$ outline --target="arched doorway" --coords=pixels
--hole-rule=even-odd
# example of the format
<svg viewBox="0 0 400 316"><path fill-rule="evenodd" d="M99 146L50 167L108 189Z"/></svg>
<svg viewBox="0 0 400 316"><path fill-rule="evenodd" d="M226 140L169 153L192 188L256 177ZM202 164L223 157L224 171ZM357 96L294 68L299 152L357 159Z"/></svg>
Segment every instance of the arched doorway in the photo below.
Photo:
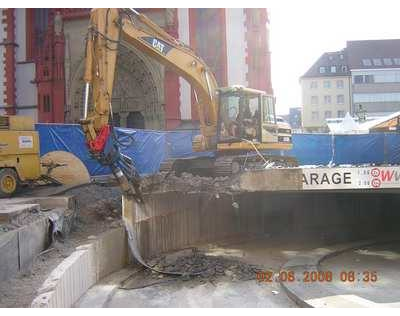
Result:
<svg viewBox="0 0 400 316"><path fill-rule="evenodd" d="M164 129L165 125L164 102L164 68L159 64L133 48L127 48L121 45L118 53L112 100L113 122L115 126L134 128L159 129ZM67 119L70 122L78 122L83 114L84 84L83 79L84 62L82 58L80 65L72 78L70 93L71 107L71 113Z"/></svg>
<svg viewBox="0 0 400 316"><path fill-rule="evenodd" d="M128 116L127 115L126 127L131 128L140 129L144 129L145 127L145 121L144 117L141 112L137 111L132 111L134 112L130 112Z"/></svg>

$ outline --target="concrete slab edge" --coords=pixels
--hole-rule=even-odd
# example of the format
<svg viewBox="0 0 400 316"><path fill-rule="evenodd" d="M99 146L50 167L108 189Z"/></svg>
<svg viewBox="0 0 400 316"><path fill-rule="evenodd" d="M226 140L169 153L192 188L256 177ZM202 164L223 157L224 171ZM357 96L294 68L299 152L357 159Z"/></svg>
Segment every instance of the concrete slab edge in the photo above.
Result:
<svg viewBox="0 0 400 316"><path fill-rule="evenodd" d="M68 257L61 262L50 274L38 291L38 294L31 304L31 307L38 308L53 308L72 307L88 290L105 276L104 273L111 273L123 268L127 259L127 252L125 247L113 247L113 245L120 245L125 243L125 230L121 227L105 232L87 244L77 247L75 251ZM113 261L103 255L108 253L112 255Z"/></svg>
<svg viewBox="0 0 400 316"><path fill-rule="evenodd" d="M317 282L311 283L306 287L302 281L286 282L279 281L281 286L287 294L295 303L301 307L313 308L324 307L352 307L363 308L380 307L379 304L351 295L337 295L326 290L323 285ZM396 241L400 241L400 237L389 236L387 237L382 237L377 240L367 240L337 245L334 246L329 249L325 248L316 249L294 258L286 263L281 267L280 271L289 271L297 270L298 272L307 271L318 271L320 267L320 263L325 260L339 255L345 252L357 249L363 247L368 247L392 242ZM324 298L310 299L306 299L307 292L322 293L326 294Z"/></svg>

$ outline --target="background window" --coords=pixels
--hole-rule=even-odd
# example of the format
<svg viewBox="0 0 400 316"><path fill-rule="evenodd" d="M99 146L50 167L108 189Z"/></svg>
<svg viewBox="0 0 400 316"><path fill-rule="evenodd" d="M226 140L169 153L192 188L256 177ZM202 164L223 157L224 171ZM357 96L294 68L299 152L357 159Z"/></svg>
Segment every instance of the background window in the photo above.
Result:
<svg viewBox="0 0 400 316"><path fill-rule="evenodd" d="M345 116L345 112L342 110L338 110L337 113L337 117L340 118L344 118Z"/></svg>
<svg viewBox="0 0 400 316"><path fill-rule="evenodd" d="M318 111L312 111L312 120L315 121L319 119L319 115Z"/></svg>
<svg viewBox="0 0 400 316"><path fill-rule="evenodd" d="M392 62L391 58L384 58L383 61L384 65L388 65L388 66L392 65Z"/></svg>
<svg viewBox="0 0 400 316"><path fill-rule="evenodd" d="M393 60L395 65L400 65L400 58L394 58Z"/></svg>
<svg viewBox="0 0 400 316"><path fill-rule="evenodd" d="M336 73L336 66L331 66L331 73Z"/></svg>
<svg viewBox="0 0 400 316"><path fill-rule="evenodd" d="M344 95L337 95L337 104L344 104Z"/></svg>
<svg viewBox="0 0 400 316"><path fill-rule="evenodd" d="M344 111L339 110L338 113L338 117L344 117L345 113L344 115Z"/></svg>
<svg viewBox="0 0 400 316"><path fill-rule="evenodd" d="M364 78L365 83L373 83L374 81L374 76L372 75L365 75Z"/></svg>
<svg viewBox="0 0 400 316"><path fill-rule="evenodd" d="M336 87L339 89L343 89L344 87L344 81L342 80L337 80L336 83Z"/></svg>
<svg viewBox="0 0 400 316"><path fill-rule="evenodd" d="M364 76L362 75L355 75L354 78L354 83L363 83L364 79Z"/></svg>
<svg viewBox="0 0 400 316"><path fill-rule="evenodd" d="M329 80L325 80L323 83L324 88L330 88L331 86L331 82Z"/></svg>
<svg viewBox="0 0 400 316"><path fill-rule="evenodd" d="M313 105L317 105L318 103L318 96L311 96L311 104Z"/></svg>
<svg viewBox="0 0 400 316"><path fill-rule="evenodd" d="M324 104L331 104L331 96L329 95L325 95L324 98Z"/></svg>
<svg viewBox="0 0 400 316"><path fill-rule="evenodd" d="M373 64L376 66L381 66L382 64L382 62L380 58L374 58L373 60Z"/></svg>
<svg viewBox="0 0 400 316"><path fill-rule="evenodd" d="M395 92L393 93L355 93L353 97L354 98L354 102L360 103L369 102L400 102L400 92Z"/></svg>
<svg viewBox="0 0 400 316"><path fill-rule="evenodd" d="M319 73L322 73L320 74L325 73L326 70L325 67L320 67L319 69Z"/></svg>
<svg viewBox="0 0 400 316"><path fill-rule="evenodd" d="M355 75L354 78L354 83L358 84L367 83L374 83L374 75Z"/></svg>
<svg viewBox="0 0 400 316"><path fill-rule="evenodd" d="M325 111L324 113L324 117L325 119L333 117L332 116L332 112L330 111Z"/></svg>
<svg viewBox="0 0 400 316"><path fill-rule="evenodd" d="M311 81L310 86L311 89L317 89L318 88L318 84L317 81Z"/></svg>
<svg viewBox="0 0 400 316"><path fill-rule="evenodd" d="M370 59L362 59L362 64L365 66L371 66L372 64Z"/></svg>
<svg viewBox="0 0 400 316"><path fill-rule="evenodd" d="M50 111L51 113L51 108L50 97L49 95L44 95L43 98L43 112L49 113Z"/></svg>

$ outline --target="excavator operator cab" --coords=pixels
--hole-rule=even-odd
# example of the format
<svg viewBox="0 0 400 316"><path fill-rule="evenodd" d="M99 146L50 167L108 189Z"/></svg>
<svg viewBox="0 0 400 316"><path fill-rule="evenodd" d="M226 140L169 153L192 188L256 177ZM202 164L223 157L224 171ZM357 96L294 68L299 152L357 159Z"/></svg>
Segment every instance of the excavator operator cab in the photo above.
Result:
<svg viewBox="0 0 400 316"><path fill-rule="evenodd" d="M254 143L278 142L278 131L275 113L275 105L274 98L261 91L240 86L234 86L232 87L218 89L219 103L218 143L235 143L244 140L250 141Z"/></svg>

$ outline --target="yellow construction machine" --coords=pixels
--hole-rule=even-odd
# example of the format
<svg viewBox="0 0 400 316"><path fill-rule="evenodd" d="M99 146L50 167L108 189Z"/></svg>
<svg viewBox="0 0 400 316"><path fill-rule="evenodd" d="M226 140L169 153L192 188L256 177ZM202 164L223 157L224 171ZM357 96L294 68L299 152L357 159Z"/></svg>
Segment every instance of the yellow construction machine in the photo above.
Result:
<svg viewBox="0 0 400 316"><path fill-rule="evenodd" d="M87 170L83 164L77 157L70 153L62 151L55 151L47 153L41 157L40 154L39 133L35 131L33 118L31 117L12 115L14 116L0 116L0 198L6 197L10 197L21 188L51 184L60 185L62 184L71 186L90 182L90 178Z"/></svg>
<svg viewBox="0 0 400 316"><path fill-rule="evenodd" d="M90 152L102 163L109 165L126 193L139 194L139 178L132 160L120 154L118 141L109 122L109 117L112 112L112 92L118 49L120 45L130 48L134 48L147 55L175 72L189 83L194 91L200 126L200 134L193 138L193 152L211 152L208 157L196 157L167 161L163 166L170 168L179 174L184 171L194 173L206 173L216 176L228 175L252 168L260 168L277 163L287 165L295 165L296 161L290 157L266 154L265 150L276 151L288 150L292 148L290 130L279 131L279 126L276 121L274 98L263 91L237 86L219 88L213 73L203 60L192 51L189 47L170 35L144 15L132 9L92 9L90 16L90 21L86 44L85 71L84 75L85 85L84 117L81 122ZM92 97L92 106L88 106L90 93Z"/></svg>
<svg viewBox="0 0 400 316"><path fill-rule="evenodd" d="M39 179L41 174L39 148L39 139L38 134L34 129L34 123L32 118L21 116L0 116L0 197L4 197L12 195L18 188L22 184Z"/></svg>

